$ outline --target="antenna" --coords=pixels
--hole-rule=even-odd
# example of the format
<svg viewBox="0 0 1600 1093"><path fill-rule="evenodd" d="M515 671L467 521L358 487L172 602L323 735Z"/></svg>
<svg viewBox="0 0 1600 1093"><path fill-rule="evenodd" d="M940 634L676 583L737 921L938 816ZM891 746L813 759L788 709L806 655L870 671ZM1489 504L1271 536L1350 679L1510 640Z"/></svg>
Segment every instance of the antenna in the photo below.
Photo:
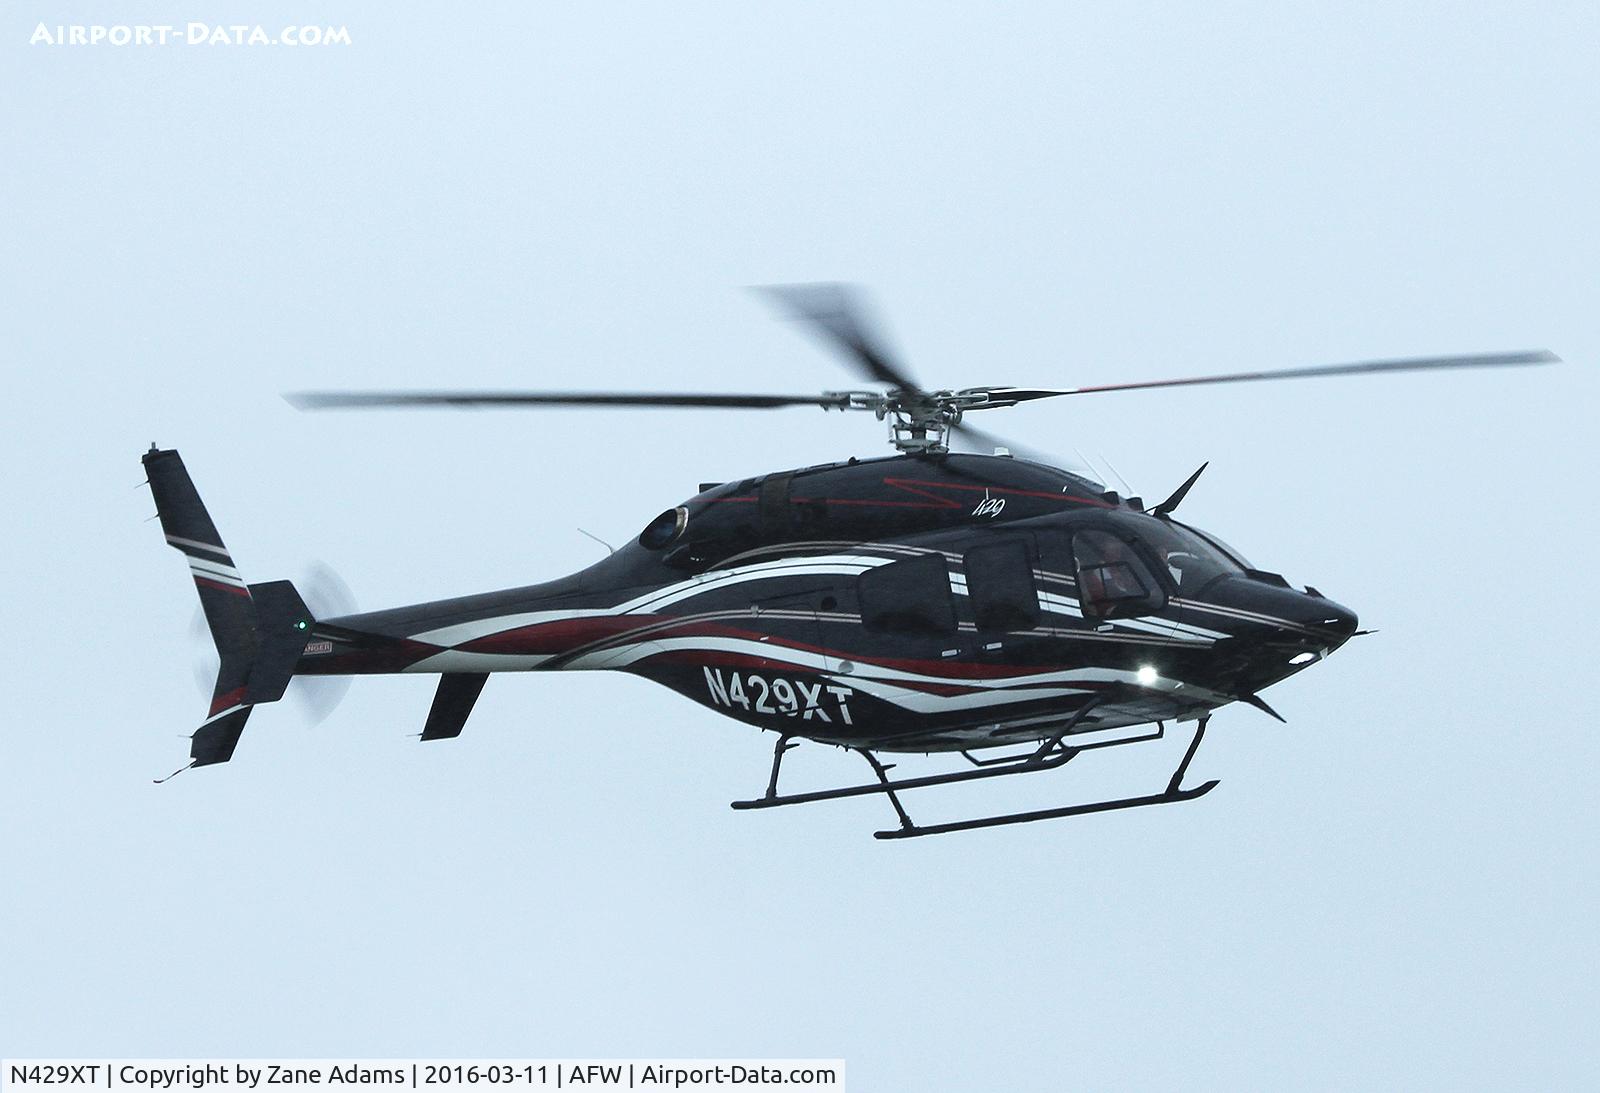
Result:
<svg viewBox="0 0 1600 1093"><path fill-rule="evenodd" d="M580 527L576 529L585 536L605 547L610 555L615 553L615 548L609 543L597 536Z"/></svg>
<svg viewBox="0 0 1600 1093"><path fill-rule="evenodd" d="M1124 496L1134 496L1135 492L1128 481L1124 479L1106 457L1102 455L1098 456L1123 488Z"/></svg>

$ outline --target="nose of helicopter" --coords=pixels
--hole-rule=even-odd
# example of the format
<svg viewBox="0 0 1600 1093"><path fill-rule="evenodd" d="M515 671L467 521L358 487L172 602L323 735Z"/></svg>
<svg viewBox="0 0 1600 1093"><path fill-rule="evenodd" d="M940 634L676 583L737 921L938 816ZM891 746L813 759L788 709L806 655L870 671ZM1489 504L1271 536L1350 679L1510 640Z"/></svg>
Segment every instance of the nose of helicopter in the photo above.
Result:
<svg viewBox="0 0 1600 1093"><path fill-rule="evenodd" d="M1293 597L1293 609L1286 611L1285 620L1289 625L1283 629L1294 627L1310 632L1303 635L1310 642L1328 642L1328 652L1342 644L1358 629L1358 618L1354 611L1313 591L1297 592L1290 590L1289 595Z"/></svg>
<svg viewBox="0 0 1600 1093"><path fill-rule="evenodd" d="M1274 574L1255 574L1227 579L1208 589L1208 597L1227 613L1229 638L1219 643L1217 651L1227 657L1227 669L1245 690L1254 690L1274 683L1332 653L1356 633L1359 624L1355 612L1311 589L1295 590Z"/></svg>
<svg viewBox="0 0 1600 1093"><path fill-rule="evenodd" d="M1315 625L1324 627L1337 636L1338 644L1342 644L1357 631L1359 624L1358 617L1353 610L1329 600L1320 599L1321 609L1318 613L1321 617L1316 620Z"/></svg>
<svg viewBox="0 0 1600 1093"><path fill-rule="evenodd" d="M1269 629L1290 636L1298 634L1308 640L1341 643L1355 633L1359 620L1352 610L1328 598L1313 588L1298 590L1291 587L1286 580L1274 574L1252 572L1248 577L1242 576L1220 582L1223 603L1241 616L1249 616Z"/></svg>

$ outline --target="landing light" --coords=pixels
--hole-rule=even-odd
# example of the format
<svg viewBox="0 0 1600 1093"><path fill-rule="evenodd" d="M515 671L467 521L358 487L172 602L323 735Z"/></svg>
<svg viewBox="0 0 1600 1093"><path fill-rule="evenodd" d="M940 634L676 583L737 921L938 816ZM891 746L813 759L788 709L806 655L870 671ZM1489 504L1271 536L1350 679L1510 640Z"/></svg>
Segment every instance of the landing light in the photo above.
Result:
<svg viewBox="0 0 1600 1093"><path fill-rule="evenodd" d="M1152 685L1159 679L1159 674L1153 666L1145 665L1138 668L1136 675L1139 684L1146 686Z"/></svg>
<svg viewBox="0 0 1600 1093"><path fill-rule="evenodd" d="M1317 659L1317 654L1307 651L1296 655L1288 662L1292 665L1296 666L1305 664Z"/></svg>

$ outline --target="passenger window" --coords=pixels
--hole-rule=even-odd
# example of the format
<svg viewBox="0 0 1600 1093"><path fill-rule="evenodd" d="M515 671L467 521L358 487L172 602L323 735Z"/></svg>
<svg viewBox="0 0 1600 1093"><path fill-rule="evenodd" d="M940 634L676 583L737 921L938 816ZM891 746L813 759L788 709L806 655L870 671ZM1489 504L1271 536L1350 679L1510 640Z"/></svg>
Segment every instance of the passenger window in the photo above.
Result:
<svg viewBox="0 0 1600 1093"><path fill-rule="evenodd" d="M1032 629L1038 622L1040 609L1027 543L1014 539L975 548L964 555L964 565L968 594L979 630L1014 631Z"/></svg>
<svg viewBox="0 0 1600 1093"><path fill-rule="evenodd" d="M956 621L945 561L941 554L929 554L868 569L858 578L857 593L863 622L870 628L922 633L948 633L956 630Z"/></svg>
<svg viewBox="0 0 1600 1093"><path fill-rule="evenodd" d="M1073 576L1073 563L1070 548L1070 534L1058 531L1043 531L1033 536L1037 551L1037 567L1046 585L1053 581L1070 580Z"/></svg>
<svg viewBox="0 0 1600 1093"><path fill-rule="evenodd" d="M1081 610L1085 617L1091 619L1138 616L1160 610L1165 604L1165 596L1150 570L1129 543L1108 532L1085 530L1075 534L1072 541Z"/></svg>

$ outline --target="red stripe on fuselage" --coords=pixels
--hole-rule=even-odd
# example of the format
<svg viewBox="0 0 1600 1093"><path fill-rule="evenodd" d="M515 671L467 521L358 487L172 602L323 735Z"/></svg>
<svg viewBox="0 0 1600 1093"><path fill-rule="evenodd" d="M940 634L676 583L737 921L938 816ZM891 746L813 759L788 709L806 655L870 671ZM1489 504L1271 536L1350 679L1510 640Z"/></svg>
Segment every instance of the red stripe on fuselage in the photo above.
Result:
<svg viewBox="0 0 1600 1093"><path fill-rule="evenodd" d="M940 507L961 507L961 503L949 498L941 497L931 490L950 490L991 495L1000 495L1049 499L1072 504L1085 504L1113 509L1117 506L1103 500L1062 493L1054 493L993 485L966 484L895 478L884 478L884 484L941 502Z"/></svg>
<svg viewBox="0 0 1600 1093"><path fill-rule="evenodd" d="M1062 664L1013 665L953 658L928 659L877 657L791 640L725 622L657 615L595 616L536 623L475 639L456 647L459 651L519 655L563 655L628 644L631 637L643 642L666 636L681 638L731 638L766 643L775 650L791 649L925 676L980 680L1011 679L1060 670ZM708 662L710 657L739 656L744 654L712 649L674 651L673 655Z"/></svg>
<svg viewBox="0 0 1600 1093"><path fill-rule="evenodd" d="M829 675L837 677L843 684L848 682L849 676L840 676L835 672L824 673L813 666L794 663L779 656L768 658L724 651L669 651L645 658L634 665L679 664L694 667L741 668L772 672L776 667L797 674ZM944 696L974 693L978 688L963 685L940 683L922 680L895 680L881 680L896 687Z"/></svg>
<svg viewBox="0 0 1600 1093"><path fill-rule="evenodd" d="M518 627L471 640L455 647L459 651L470 652L516 654L560 654L591 643L655 625L668 620L671 616L641 615L593 616L555 620Z"/></svg>
<svg viewBox="0 0 1600 1093"><path fill-rule="evenodd" d="M977 485L886 477L881 481L884 486L928 499L923 501L912 501L864 498L791 498L792 503L818 502L832 506L892 507L945 510L965 508L963 501L942 495L933 491L946 490L1000 496L1040 498L1064 503L1115 509L1118 505L1099 499L1064 493L1055 493L994 485ZM755 502L757 497L712 498L712 503Z"/></svg>

